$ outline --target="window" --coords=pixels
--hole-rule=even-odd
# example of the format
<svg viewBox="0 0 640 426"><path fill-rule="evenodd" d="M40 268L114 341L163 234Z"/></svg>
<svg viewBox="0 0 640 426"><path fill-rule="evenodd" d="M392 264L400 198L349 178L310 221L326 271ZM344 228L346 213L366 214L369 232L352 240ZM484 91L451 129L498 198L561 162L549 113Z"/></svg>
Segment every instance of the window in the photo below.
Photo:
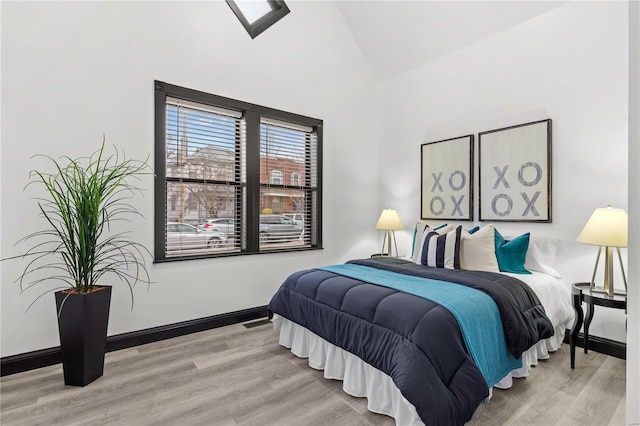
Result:
<svg viewBox="0 0 640 426"><path fill-rule="evenodd" d="M288 14L289 10L283 0L227 0L227 3L231 8L252 39L254 38Z"/></svg>
<svg viewBox="0 0 640 426"><path fill-rule="evenodd" d="M321 249L321 167L322 121L308 117L188 89L156 81L155 86L155 168L156 172L154 242L155 260L159 262L173 260L273 252ZM291 178L285 183L285 175Z"/></svg>
<svg viewBox="0 0 640 426"><path fill-rule="evenodd" d="M282 171L278 170L273 170L271 171L270 172L270 182L271 184L282 185L283 183L283 175Z"/></svg>
<svg viewBox="0 0 640 426"><path fill-rule="evenodd" d="M291 173L291 185L295 186L299 186L301 183L301 177L300 173L296 172L292 172L294 173Z"/></svg>

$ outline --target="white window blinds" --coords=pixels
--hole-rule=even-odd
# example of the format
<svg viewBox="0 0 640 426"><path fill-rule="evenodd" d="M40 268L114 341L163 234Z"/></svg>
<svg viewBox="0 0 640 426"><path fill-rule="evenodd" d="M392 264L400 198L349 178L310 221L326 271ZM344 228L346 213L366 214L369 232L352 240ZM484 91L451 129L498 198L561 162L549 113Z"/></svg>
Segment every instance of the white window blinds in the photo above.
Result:
<svg viewBox="0 0 640 426"><path fill-rule="evenodd" d="M322 232L321 208L322 120L155 81L155 123L156 154L154 163L157 177L155 191L156 209L154 217L154 250L156 262L260 253L320 249Z"/></svg>
<svg viewBox="0 0 640 426"><path fill-rule="evenodd" d="M166 257L221 251L226 252L239 250L239 227L234 226L240 211L240 124L240 112L168 98L166 105L166 216L167 222Z"/></svg>
<svg viewBox="0 0 640 426"><path fill-rule="evenodd" d="M317 148L313 128L271 119L262 118L260 129L260 161L261 173L260 192L261 222L272 220L264 216L270 214L284 216L283 221L287 220L291 223L281 225L284 229L287 225L292 229L291 234L299 230L298 240L292 240L291 235L273 233L267 238L261 238L261 247L266 247L270 244L291 244L303 246L311 246L311 224L314 220L315 214L313 208L314 186L317 179L316 163L310 161L312 154Z"/></svg>

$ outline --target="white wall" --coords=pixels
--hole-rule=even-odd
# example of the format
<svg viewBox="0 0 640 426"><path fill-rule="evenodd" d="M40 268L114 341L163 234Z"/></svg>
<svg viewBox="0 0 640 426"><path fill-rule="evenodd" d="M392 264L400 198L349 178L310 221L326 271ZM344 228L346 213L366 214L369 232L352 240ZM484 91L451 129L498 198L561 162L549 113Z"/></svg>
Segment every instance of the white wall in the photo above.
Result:
<svg viewBox="0 0 640 426"><path fill-rule="evenodd" d="M610 205L627 209L628 15L626 2L571 2L517 26L442 57L382 83L384 128L380 153L381 184L380 207L394 206L405 223L409 224L420 216L420 144L547 118L553 119L552 163L553 175L553 222L549 224L527 224L497 223L498 228L510 233L531 231L536 234L554 236L562 240L555 264L567 283L590 280L597 248L577 243L575 239L595 208ZM591 334L625 342L624 311L600 310L595 313ZM399 237L399 243L409 252L411 234L407 229Z"/></svg>
<svg viewBox="0 0 640 426"><path fill-rule="evenodd" d="M626 418L627 424L640 424L640 405L636 402L640 400L640 364L638 360L640 356L640 262L640 1L629 1L629 155L629 233L631 237L629 241L629 276L628 307L627 359L632 361L627 363L627 411Z"/></svg>
<svg viewBox="0 0 640 426"><path fill-rule="evenodd" d="M131 157L142 159L153 152L153 80L157 80L314 117L324 119L324 250L304 253L262 255L150 265L154 283L149 291L137 286L134 311L130 310L127 287L115 285L109 327L110 335L264 305L289 273L303 268L342 261L374 252L378 248L373 228L378 212L378 158L379 128L372 86L373 78L333 2L291 2L289 15L252 41L225 2L2 2L2 72L1 251L4 258L22 252L12 246L22 236L42 225L34 199L38 191L22 192L30 169L44 164L29 158L35 154L83 156L98 148L103 134ZM20 295L15 281L25 263L9 260L1 265L2 357L58 345L53 295L42 298L25 314L25 309L40 291ZM133 222L134 238L152 248L153 182L151 177L142 182L148 193L134 203L147 219Z"/></svg>

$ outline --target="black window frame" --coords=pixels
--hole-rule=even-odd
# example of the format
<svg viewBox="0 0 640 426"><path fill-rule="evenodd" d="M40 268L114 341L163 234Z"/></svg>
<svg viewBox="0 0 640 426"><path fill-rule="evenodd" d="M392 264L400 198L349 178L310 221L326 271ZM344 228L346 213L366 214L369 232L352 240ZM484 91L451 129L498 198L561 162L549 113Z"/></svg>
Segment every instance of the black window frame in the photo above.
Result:
<svg viewBox="0 0 640 426"><path fill-rule="evenodd" d="M323 153L323 120L318 119L187 88L155 80L154 85L154 118L155 150L154 163L156 176L154 191L154 262L158 263L197 259L205 259L243 255L307 251L322 249L322 211ZM166 106L168 97L237 111L242 113L246 128L246 185L243 189L247 200L244 212L238 212L238 216L244 216L246 221L241 250L234 252L220 252L204 254L192 254L166 257L167 196L166 143L167 128ZM304 246L260 250L259 234L260 226L260 192L261 188L260 177L260 134L261 118L268 118L311 127L316 137L316 159L309 159L316 164L316 180L314 202L312 208L314 212L315 222L310 224L313 237L310 245Z"/></svg>

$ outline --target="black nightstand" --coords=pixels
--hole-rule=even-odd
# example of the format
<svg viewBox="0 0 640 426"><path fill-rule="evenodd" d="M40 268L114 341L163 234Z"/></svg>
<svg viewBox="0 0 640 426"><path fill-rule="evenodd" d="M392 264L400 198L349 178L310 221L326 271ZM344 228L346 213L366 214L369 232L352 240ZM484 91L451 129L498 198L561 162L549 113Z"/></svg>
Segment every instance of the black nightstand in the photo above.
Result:
<svg viewBox="0 0 640 426"><path fill-rule="evenodd" d="M595 305L617 309L626 309L626 295L617 295L611 296L601 292L591 291L589 282L573 283L572 290L573 306L576 313L576 320L570 335L570 345L571 369L575 369L575 343L584 319L584 353L588 353L589 331L589 327L593 318ZM582 302L587 303L587 314L585 319L583 312Z"/></svg>

